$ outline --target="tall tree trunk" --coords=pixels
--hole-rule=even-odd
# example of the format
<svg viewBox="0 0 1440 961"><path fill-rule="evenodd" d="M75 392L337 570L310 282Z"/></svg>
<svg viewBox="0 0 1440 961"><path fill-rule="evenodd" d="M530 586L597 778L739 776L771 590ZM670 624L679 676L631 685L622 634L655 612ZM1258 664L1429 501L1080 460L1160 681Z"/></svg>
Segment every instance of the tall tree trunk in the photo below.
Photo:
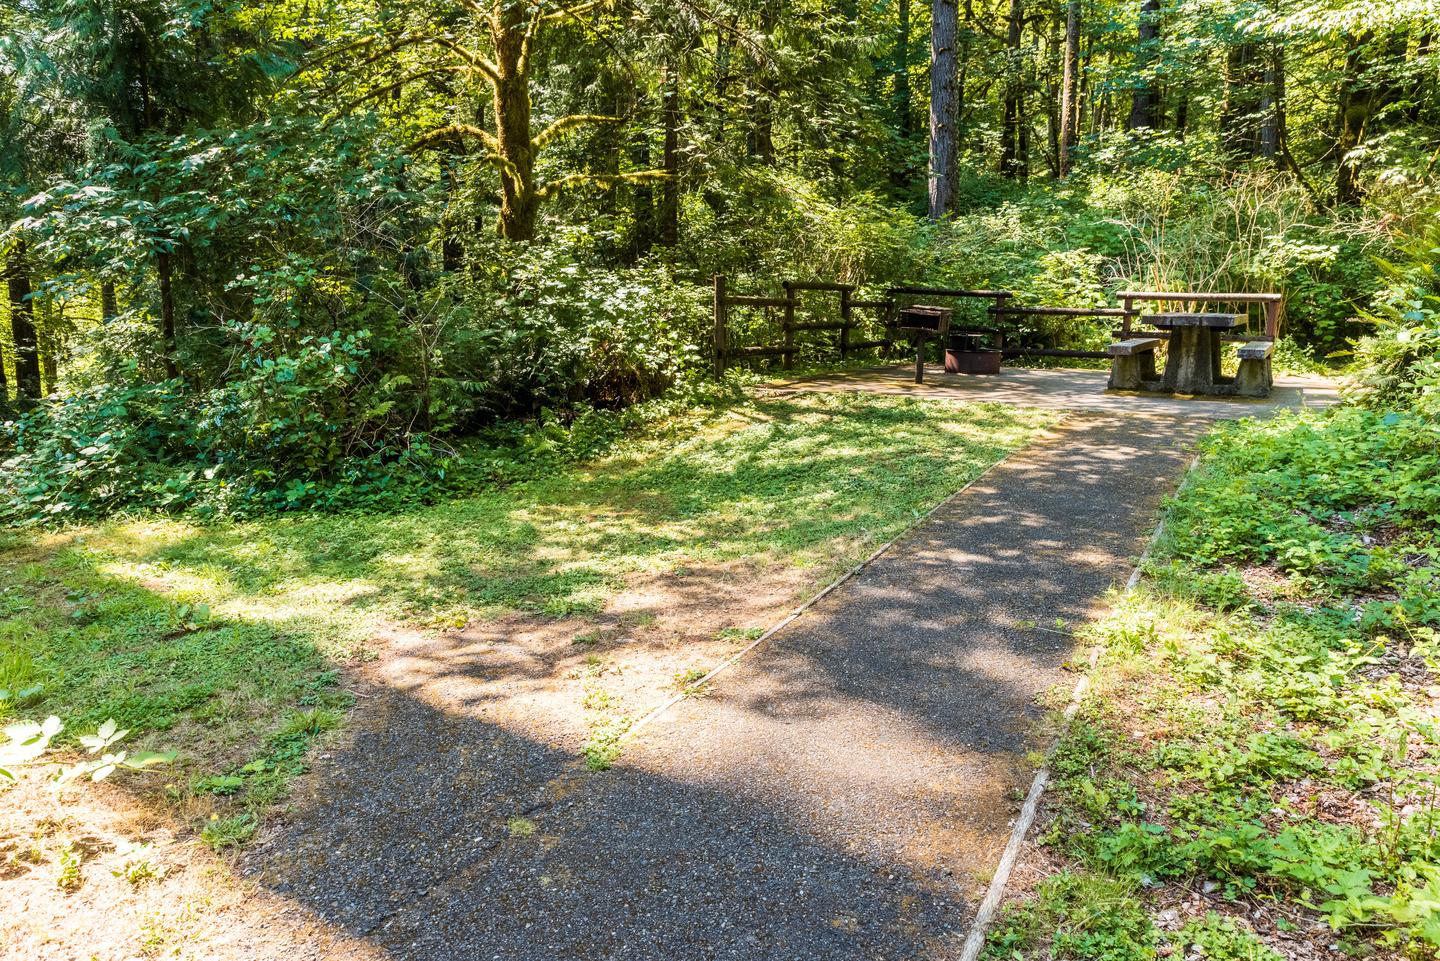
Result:
<svg viewBox="0 0 1440 961"><path fill-rule="evenodd" d="M1273 162L1279 170L1285 167L1283 156L1285 149L1285 72L1283 46L1275 45L1264 72L1264 88L1260 103L1261 119L1259 154Z"/></svg>
<svg viewBox="0 0 1440 961"><path fill-rule="evenodd" d="M1063 24L1057 17L1053 30L1047 40L1048 45L1042 61L1044 65L1041 74L1044 84L1043 96L1041 100L1045 114L1047 139L1046 161L1052 177L1059 178L1059 159L1062 152L1060 133L1061 123L1060 115L1062 106L1061 87L1063 83L1063 68L1059 75L1051 66L1052 59L1057 59L1063 64Z"/></svg>
<svg viewBox="0 0 1440 961"><path fill-rule="evenodd" d="M526 57L526 4L504 3L497 0L491 17L491 32L495 55L496 76L492 85L498 154L506 164L500 175L502 193L498 224L499 235L514 242L534 240L539 201L535 180L535 161L531 130L532 108Z"/></svg>
<svg viewBox="0 0 1440 961"><path fill-rule="evenodd" d="M770 68L764 61L764 53L759 53L748 78L747 98L750 121L746 139L749 156L768 166L774 163L773 120L774 85L770 73ZM760 31L768 41L775 29L778 13L776 0L766 0L760 9L759 23Z"/></svg>
<svg viewBox="0 0 1440 961"><path fill-rule="evenodd" d="M118 314L118 302L115 284L109 281L105 281L100 284L101 308L101 318L102 324L107 325L113 321Z"/></svg>
<svg viewBox="0 0 1440 961"><path fill-rule="evenodd" d="M460 168L463 162L464 152L460 144L456 143L442 158L440 173L445 199L445 206L441 221L441 269L448 273L460 270L463 266L464 250L460 234L461 221L459 204L457 198L460 192Z"/></svg>
<svg viewBox="0 0 1440 961"><path fill-rule="evenodd" d="M908 142L915 132L913 97L909 75L912 22L911 17L910 0L899 0L897 15L894 100L897 131L901 140Z"/></svg>
<svg viewBox="0 0 1440 961"><path fill-rule="evenodd" d="M714 83L714 109L715 123L712 135L717 145L724 145L726 137L727 106L729 102L729 93L732 52L731 38L738 26L737 19L733 17L722 22L716 31L714 63L715 76Z"/></svg>
<svg viewBox="0 0 1440 961"><path fill-rule="evenodd" d="M1024 181L1028 175L1027 138L1027 125L1024 113L1024 80L1020 60L1020 49L1023 32L1024 14L1023 0L1010 0L1006 39L1006 67L1003 123L1001 141L1000 172L1007 178Z"/></svg>
<svg viewBox="0 0 1440 961"><path fill-rule="evenodd" d="M896 188L903 189L907 187L911 173L911 159L909 149L915 134L913 95L909 75L910 66L911 24L910 0L898 0L894 63L894 78L892 107L897 139L903 148L897 153L891 172L891 182Z"/></svg>
<svg viewBox="0 0 1440 961"><path fill-rule="evenodd" d="M1403 103L1409 91L1407 85L1396 78L1403 76L1409 47L1408 34L1403 33L1390 37L1383 49L1377 50L1368 31L1350 50L1343 73L1337 151L1340 157L1336 186L1337 204L1348 205L1358 203L1364 194L1359 178L1359 160L1353 155L1369 134L1380 132L1372 128L1386 126L1392 108ZM1367 62L1376 59L1378 54L1384 69L1378 76L1366 76Z"/></svg>
<svg viewBox="0 0 1440 961"><path fill-rule="evenodd" d="M747 129L746 144L748 156L766 166L774 165L773 118L773 104L770 93L754 87L749 93L749 106L750 122Z"/></svg>
<svg viewBox="0 0 1440 961"><path fill-rule="evenodd" d="M1161 0L1143 0L1140 10L1137 44L1134 63L1135 79L1128 129L1157 129L1159 125L1159 97L1155 87L1155 78L1149 75L1155 62L1160 32Z"/></svg>
<svg viewBox="0 0 1440 961"><path fill-rule="evenodd" d="M1066 5L1066 21L1062 60L1062 72L1059 145L1057 157L1058 174L1062 178L1068 176L1071 167L1073 150L1078 142L1079 100L1078 76L1080 28L1080 0L1070 0Z"/></svg>
<svg viewBox="0 0 1440 961"><path fill-rule="evenodd" d="M1358 162L1350 156L1359 146L1374 103L1374 96L1370 90L1360 89L1360 78L1363 68L1363 52L1370 44L1371 36L1367 33L1352 45L1345 62L1339 95L1340 104L1335 149L1338 159L1336 178L1336 203L1345 206L1357 204L1362 196L1358 175Z"/></svg>
<svg viewBox="0 0 1440 961"><path fill-rule="evenodd" d="M62 332L65 323L63 302L58 304L53 301L46 301L42 306L44 322L37 329L37 345L42 373L42 391L47 396L54 393L58 388L58 371L59 355L63 349L64 337Z"/></svg>
<svg viewBox="0 0 1440 961"><path fill-rule="evenodd" d="M1410 102L1406 114L1406 120L1413 125L1423 122L1426 116L1425 106L1434 107L1434 70L1432 65L1431 70L1419 73L1415 76L1410 93ZM1424 64L1434 52L1435 33L1431 30L1427 30L1418 38L1415 59Z"/></svg>
<svg viewBox="0 0 1440 961"><path fill-rule="evenodd" d="M929 215L932 220L940 220L949 212L953 199L952 173L955 165L957 108L956 89L956 38L958 23L957 0L932 0L930 84L931 90L929 160Z"/></svg>
<svg viewBox="0 0 1440 961"><path fill-rule="evenodd" d="M958 169L958 157L965 140L967 112L968 108L966 97L969 75L968 70L973 39L975 35L974 22L973 0L964 0L960 10L958 34L958 63L956 76L954 117L955 121L955 148L952 152L951 163L948 174L953 185Z"/></svg>
<svg viewBox="0 0 1440 961"><path fill-rule="evenodd" d="M1261 96L1264 66L1255 42L1241 42L1230 46L1227 57L1225 95L1220 116L1220 141L1223 156L1228 166L1237 165L1255 157L1259 150Z"/></svg>
<svg viewBox="0 0 1440 961"><path fill-rule="evenodd" d="M40 362L27 248L24 241L16 241L12 246L7 257L6 276L12 335L15 354L16 391L22 401L39 399L42 390Z"/></svg>
<svg viewBox="0 0 1440 961"><path fill-rule="evenodd" d="M673 62L667 60L662 77L663 94L662 107L662 122L664 131L662 165L666 175L661 184L661 194L659 210L659 231L660 241L664 246L673 247L679 243L679 128L680 118L679 73L678 66Z"/></svg>
<svg viewBox="0 0 1440 961"><path fill-rule="evenodd" d="M641 181L634 184L632 196L632 217L633 221L632 252L636 257L644 256L656 242L656 215L653 186L648 182ZM645 170L651 168L651 150L648 131L642 130L632 141L630 152L631 160L636 169Z"/></svg>
<svg viewBox="0 0 1440 961"><path fill-rule="evenodd" d="M167 379L174 379L180 376L176 358L176 333L174 300L172 286L172 253L168 250L162 249L157 252L156 261L161 313L160 320L162 347L162 360Z"/></svg>

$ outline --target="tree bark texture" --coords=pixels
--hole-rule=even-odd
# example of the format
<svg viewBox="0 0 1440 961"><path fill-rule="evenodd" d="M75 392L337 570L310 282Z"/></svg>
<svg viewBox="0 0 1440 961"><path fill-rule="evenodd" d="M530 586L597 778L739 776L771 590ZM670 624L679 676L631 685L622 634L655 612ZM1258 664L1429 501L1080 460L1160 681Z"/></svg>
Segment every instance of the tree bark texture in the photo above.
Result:
<svg viewBox="0 0 1440 961"><path fill-rule="evenodd" d="M539 201L534 176L535 161L531 130L532 108L525 51L526 22L524 4L496 2L491 19L491 29L496 71L493 89L497 152L502 163L500 173L502 192L498 226L499 236L516 241L534 240Z"/></svg>
<svg viewBox="0 0 1440 961"><path fill-rule="evenodd" d="M957 109L956 80L957 73L956 52L958 13L956 0L932 0L930 84L931 92L929 150L929 215L932 220L940 220L949 212L953 198L952 173L955 165Z"/></svg>
<svg viewBox="0 0 1440 961"><path fill-rule="evenodd" d="M908 142L915 132L913 97L909 76L912 21L909 0L898 0L894 92L895 113L897 132L901 140Z"/></svg>
<svg viewBox="0 0 1440 961"><path fill-rule="evenodd" d="M660 243L668 247L677 246L679 239L679 135L680 111L679 70L674 62L666 62L662 78L663 91L662 108L663 140L662 168L666 175L661 184L661 194L658 214Z"/></svg>
<svg viewBox="0 0 1440 961"><path fill-rule="evenodd" d="M1058 175L1062 178L1067 176L1071 167L1073 150L1078 142L1079 102L1078 69L1079 65L1080 13L1079 0L1070 0L1066 5L1066 21L1062 60L1059 146L1057 156Z"/></svg>
<svg viewBox="0 0 1440 961"><path fill-rule="evenodd" d="M1020 53L1024 22L1023 0L1011 0L1007 19L1004 111L1001 141L1000 172L1006 177L1022 181L1028 177L1028 124L1025 115L1024 93L1025 83Z"/></svg>
<svg viewBox="0 0 1440 961"><path fill-rule="evenodd" d="M1360 143L1373 106L1374 92L1360 88L1360 76L1363 70L1362 51L1369 46L1371 36L1367 34L1353 44L1346 58L1339 94L1340 109L1337 127L1335 152L1338 158L1336 177L1336 204L1343 206L1357 205L1362 195L1358 175L1358 163L1351 155Z"/></svg>
<svg viewBox="0 0 1440 961"><path fill-rule="evenodd" d="M1276 45L1272 51L1265 69L1263 91L1260 103L1261 121L1259 144L1259 154L1275 163L1278 169L1284 167L1283 154L1285 147L1285 71L1283 47Z"/></svg>
<svg viewBox="0 0 1440 961"><path fill-rule="evenodd" d="M1151 74L1157 55L1160 33L1161 0L1143 0L1141 5L1134 68L1136 85L1133 90L1131 110L1128 125L1129 129L1157 129L1159 125L1159 113L1160 103L1155 79Z"/></svg>
<svg viewBox="0 0 1440 961"><path fill-rule="evenodd" d="M1265 63L1257 42L1241 42L1230 46L1227 56L1225 94L1220 116L1220 144L1225 159L1232 167L1258 156L1260 144L1261 108Z"/></svg>
<svg viewBox="0 0 1440 961"><path fill-rule="evenodd" d="M41 397L41 370L32 296L32 286L27 249L23 241L17 241L12 246L7 258L6 277L12 336L15 353L16 391L21 400L33 400Z"/></svg>
<svg viewBox="0 0 1440 961"><path fill-rule="evenodd" d="M176 357L176 331L174 301L172 285L172 253L163 249L158 251L156 261L161 313L160 320L162 347L162 360L167 379L175 379L180 375Z"/></svg>

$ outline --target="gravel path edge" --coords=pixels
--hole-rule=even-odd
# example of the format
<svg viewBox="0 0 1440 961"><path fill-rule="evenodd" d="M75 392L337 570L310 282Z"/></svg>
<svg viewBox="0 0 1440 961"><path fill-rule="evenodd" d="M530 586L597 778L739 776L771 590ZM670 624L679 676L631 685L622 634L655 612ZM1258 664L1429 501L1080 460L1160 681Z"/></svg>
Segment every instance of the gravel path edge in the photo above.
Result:
<svg viewBox="0 0 1440 961"><path fill-rule="evenodd" d="M1050 777L1049 756L1055 751L1052 744L1045 764L1036 772L1009 839L964 943L958 961L977 961L1004 895L1009 878L1018 860L1026 837L1038 813L1039 804ZM1087 670L1078 680L1063 714L1062 726L1056 737L1057 746L1088 692L1091 674L1097 665L1101 650L1096 644L1089 650ZM1163 535L1166 519L1163 511L1122 592L1127 595L1138 585L1146 562ZM1177 486L1177 492L1182 489L1201 461L1198 454L1188 465Z"/></svg>

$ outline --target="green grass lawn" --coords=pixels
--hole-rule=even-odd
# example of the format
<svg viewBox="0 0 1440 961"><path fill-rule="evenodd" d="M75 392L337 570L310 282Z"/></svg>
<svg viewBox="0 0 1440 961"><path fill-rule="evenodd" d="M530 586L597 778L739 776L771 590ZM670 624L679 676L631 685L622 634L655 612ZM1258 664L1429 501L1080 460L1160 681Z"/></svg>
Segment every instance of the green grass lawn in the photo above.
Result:
<svg viewBox="0 0 1440 961"><path fill-rule="evenodd" d="M1167 955L1262 961L1326 955L1434 958L1440 950L1440 456L1440 429L1420 416L1338 409L1223 429L1210 439L1202 466L1174 501L1146 577L1093 632L1103 654L1091 696L1053 755L1054 790L1040 836L1053 855L1051 875L1017 904L991 937L988 958L1100 958L1141 961Z"/></svg>
<svg viewBox="0 0 1440 961"><path fill-rule="evenodd" d="M652 424L603 459L432 506L376 515L284 516L216 526L165 518L129 520L45 535L11 534L0 563L0 689L30 694L0 704L9 716L61 715L73 736L112 718L135 731L142 746L180 750L181 760L163 775L177 799L218 796L239 821L211 830L220 844L253 829L254 814L283 792L286 779L302 768L308 739L339 722L351 701L337 665L367 654L366 643L386 623L441 629L517 611L548 617L591 617L634 576L741 558L809 569L817 586L1053 421L1053 415L985 405L957 406L909 399L812 397L755 400Z"/></svg>

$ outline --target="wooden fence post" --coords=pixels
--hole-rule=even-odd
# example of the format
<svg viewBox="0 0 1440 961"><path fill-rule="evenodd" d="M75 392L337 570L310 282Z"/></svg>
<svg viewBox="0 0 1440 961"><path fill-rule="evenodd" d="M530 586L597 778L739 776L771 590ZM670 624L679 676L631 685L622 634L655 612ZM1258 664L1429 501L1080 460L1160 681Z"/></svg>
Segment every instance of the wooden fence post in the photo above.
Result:
<svg viewBox="0 0 1440 961"><path fill-rule="evenodd" d="M788 370L793 367L794 343L795 304L795 293L791 286L791 282L787 280L781 283L785 292L785 302L783 320L783 341L782 368Z"/></svg>
<svg viewBox="0 0 1440 961"><path fill-rule="evenodd" d="M1266 337L1272 341L1278 339L1278 327L1283 301L1270 301L1265 303L1266 325Z"/></svg>
<svg viewBox="0 0 1440 961"><path fill-rule="evenodd" d="M1009 299L1013 295L1008 292L996 293L995 300L995 323L999 332L996 336L996 349L1001 350L1002 356L1006 345L1006 334L1005 330L1006 318L1004 311Z"/></svg>
<svg viewBox="0 0 1440 961"><path fill-rule="evenodd" d="M1132 325L1132 321L1134 314L1134 298L1128 296L1123 298L1123 308L1125 312L1122 321L1122 339L1128 339L1131 337Z"/></svg>
<svg viewBox="0 0 1440 961"><path fill-rule="evenodd" d="M842 362L846 360L849 348L850 332L852 321L851 290L846 286L840 290L840 312L841 326L838 343L840 355Z"/></svg>
<svg viewBox="0 0 1440 961"><path fill-rule="evenodd" d="M722 378L724 373L727 347L727 323L726 278L718 273L714 278L714 328L713 339L714 361L714 372L717 379Z"/></svg>

